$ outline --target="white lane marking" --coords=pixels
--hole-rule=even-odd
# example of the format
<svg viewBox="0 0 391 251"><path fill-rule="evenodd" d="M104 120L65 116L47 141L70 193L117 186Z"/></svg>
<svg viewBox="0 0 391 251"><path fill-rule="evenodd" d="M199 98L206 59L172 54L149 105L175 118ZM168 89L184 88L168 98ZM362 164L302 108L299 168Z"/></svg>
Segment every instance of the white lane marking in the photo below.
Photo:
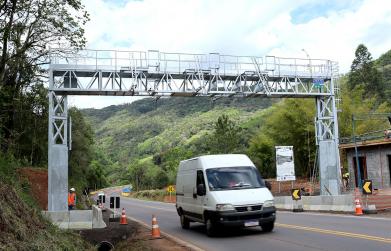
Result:
<svg viewBox="0 0 391 251"><path fill-rule="evenodd" d="M346 215L337 214L327 213L319 213L305 212L301 212L300 215L309 215L320 216L337 217L348 218L363 219L380 220L382 221L386 220L387 221L391 221L391 218L374 217L364 216ZM298 214L294 212L284 211L277 211L278 214L282 213L287 214L291 214L298 215Z"/></svg>
<svg viewBox="0 0 391 251"><path fill-rule="evenodd" d="M287 224L276 223L276 226L286 228L295 229L314 232L325 234L340 236L347 237L363 239L381 242L387 243L391 243L391 239L377 236L361 234L349 232L339 231L326 229L303 226Z"/></svg>

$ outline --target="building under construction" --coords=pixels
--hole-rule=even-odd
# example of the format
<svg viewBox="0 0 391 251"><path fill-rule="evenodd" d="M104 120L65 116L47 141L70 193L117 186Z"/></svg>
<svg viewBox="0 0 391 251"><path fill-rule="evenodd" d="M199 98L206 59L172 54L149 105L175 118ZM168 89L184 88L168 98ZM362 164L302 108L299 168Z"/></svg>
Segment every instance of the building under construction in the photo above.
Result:
<svg viewBox="0 0 391 251"><path fill-rule="evenodd" d="M350 174L350 181L349 179L350 188L358 187L358 177L356 155L355 147L357 147L358 165L359 166L361 180L367 179L372 180L374 189L385 189L391 187L391 139L387 137L382 139L372 140L365 141L367 140L358 141L355 143L340 144L341 156L343 160L345 157L344 163L347 167Z"/></svg>

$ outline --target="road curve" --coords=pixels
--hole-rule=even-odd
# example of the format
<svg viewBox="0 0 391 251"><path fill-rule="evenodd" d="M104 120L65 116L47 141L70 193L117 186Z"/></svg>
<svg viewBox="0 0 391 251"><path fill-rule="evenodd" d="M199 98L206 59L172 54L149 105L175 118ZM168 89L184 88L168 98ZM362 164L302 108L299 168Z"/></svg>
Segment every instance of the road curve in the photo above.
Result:
<svg viewBox="0 0 391 251"><path fill-rule="evenodd" d="M275 230L271 233L263 233L259 227L238 230L232 229L223 229L221 234L218 237L212 238L207 237L202 224L192 223L190 230L185 230L180 227L179 218L176 212L174 204L158 202L146 201L122 197L121 200L121 207L125 207L127 215L149 225L151 224L151 218L152 214L157 216L159 226L162 231L205 250L279 250L295 250L299 251L314 250L334 250L339 251L343 250L360 251L391 251L391 218L384 218L360 217L349 215L344 215L309 213L305 212L301 213L297 213L282 211L277 211L277 220Z"/></svg>

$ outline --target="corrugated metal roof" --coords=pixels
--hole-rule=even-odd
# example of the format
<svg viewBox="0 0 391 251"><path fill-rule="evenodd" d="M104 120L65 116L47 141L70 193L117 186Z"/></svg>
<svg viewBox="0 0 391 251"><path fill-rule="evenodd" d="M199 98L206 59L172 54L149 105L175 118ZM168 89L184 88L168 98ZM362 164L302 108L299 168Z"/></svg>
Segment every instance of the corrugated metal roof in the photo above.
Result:
<svg viewBox="0 0 391 251"><path fill-rule="evenodd" d="M381 145L387 145L391 144L391 139L380 139L382 140L378 140L362 141L356 142L358 148L359 147L365 147ZM350 143L348 144L340 144L339 147L341 149L348 149L356 147L354 143Z"/></svg>

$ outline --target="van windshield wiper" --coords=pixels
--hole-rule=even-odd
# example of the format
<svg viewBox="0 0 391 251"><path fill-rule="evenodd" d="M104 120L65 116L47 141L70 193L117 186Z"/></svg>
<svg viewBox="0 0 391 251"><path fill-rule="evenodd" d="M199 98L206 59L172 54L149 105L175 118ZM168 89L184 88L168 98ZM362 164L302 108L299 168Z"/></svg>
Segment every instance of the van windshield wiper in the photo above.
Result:
<svg viewBox="0 0 391 251"><path fill-rule="evenodd" d="M231 187L248 187L252 185L247 183L241 182L240 182L236 184Z"/></svg>

